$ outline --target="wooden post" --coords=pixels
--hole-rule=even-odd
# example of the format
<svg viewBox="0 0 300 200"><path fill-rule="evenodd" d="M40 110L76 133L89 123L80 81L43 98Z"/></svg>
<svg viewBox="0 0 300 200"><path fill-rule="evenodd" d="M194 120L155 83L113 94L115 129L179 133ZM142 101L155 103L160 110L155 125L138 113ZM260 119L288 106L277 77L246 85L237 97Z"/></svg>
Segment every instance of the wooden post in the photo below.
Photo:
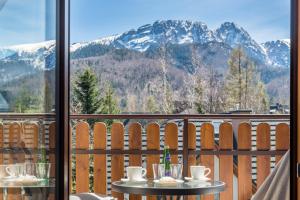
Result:
<svg viewBox="0 0 300 200"><path fill-rule="evenodd" d="M270 150L270 125L266 123L260 123L257 127L257 150L263 150L267 151ZM257 188L259 188L267 176L269 175L270 171L270 156L268 155L259 155L261 156L257 156Z"/></svg>
<svg viewBox="0 0 300 200"><path fill-rule="evenodd" d="M178 148L178 128L176 124L174 123L167 123L165 127L165 145L168 145L171 151L172 150L177 150ZM178 155L171 155L171 163L173 164L178 163ZM170 200L170 198L168 195L167 200Z"/></svg>
<svg viewBox="0 0 300 200"><path fill-rule="evenodd" d="M239 155L238 158L238 199L241 200L247 200L251 199L252 193L252 186L251 165L251 156L245 155ZM251 125L248 123L242 123L239 125L238 132L238 150L243 150L247 151L251 150Z"/></svg>
<svg viewBox="0 0 300 200"><path fill-rule="evenodd" d="M146 129L147 139L147 150L160 150L160 128L158 124L156 123L150 123L152 124L148 124ZM146 156L147 168L147 178L149 179L153 178L153 171L152 164L159 164L160 162L160 156L158 155L148 155ZM147 200L154 200L157 198L154 196L147 196Z"/></svg>
<svg viewBox="0 0 300 200"><path fill-rule="evenodd" d="M53 122L49 125L49 148L50 152L49 155L49 161L51 165L50 172L50 176L51 178L55 178L55 173L56 165L55 158L55 154L54 150L56 146L56 137L55 139L56 133L56 124L57 123ZM53 200L55 199L55 195L52 191L49 195L49 200ZM72 184L71 178L73 177L70 177L70 184ZM44 141L45 143L45 140Z"/></svg>
<svg viewBox="0 0 300 200"><path fill-rule="evenodd" d="M105 155L94 154L94 192L98 194L106 195L107 191L107 178L106 159L106 155L104 154ZM106 139L107 131L105 123L100 122L96 122L94 126L94 149L97 150L105 150L106 148Z"/></svg>
<svg viewBox="0 0 300 200"><path fill-rule="evenodd" d="M140 124L138 123L131 123L129 127L129 149L132 150L141 150L142 148L142 135L141 137L142 128ZM129 165L132 166L141 166L142 162L142 156L140 155L129 155ZM134 195L130 194L129 197L130 200L141 200L141 196L139 195Z"/></svg>
<svg viewBox="0 0 300 200"><path fill-rule="evenodd" d="M213 150L215 149L214 132L214 128L212 124L210 123L203 123L201 127L201 149L204 150ZM211 172L208 177L212 180L214 180L214 155L201 155L201 165L203 165L206 167L211 169ZM214 195L205 195L201 198L204 200L214 200Z"/></svg>
<svg viewBox="0 0 300 200"><path fill-rule="evenodd" d="M89 164L90 166L89 159L89 155L87 154L76 154L76 193L90 192L89 191ZM78 122L76 126L76 149L80 149L87 150L89 149L89 124L86 122Z"/></svg>
<svg viewBox="0 0 300 200"><path fill-rule="evenodd" d="M195 124L191 123L188 123L188 150L196 150L196 128ZM191 155L193 154L189 155L188 156L188 168L187 166L188 173L189 178L191 175L190 170L190 166L195 165L196 165L196 155ZM196 196L188 196L188 200L195 200L196 198Z"/></svg>
<svg viewBox="0 0 300 200"><path fill-rule="evenodd" d="M226 189L225 191L220 193L220 200L224 200L233 199L233 156L231 155L220 155L219 160L219 168L220 180L226 183ZM231 151L233 148L233 129L231 124L227 122L221 124L219 130L219 146L220 150L226 150Z"/></svg>
<svg viewBox="0 0 300 200"><path fill-rule="evenodd" d="M37 149L38 147L39 138L38 137L39 128L37 124L29 123L24 123L23 126L23 140L21 141L25 147L26 148L30 148ZM37 162L38 158L38 156L37 154L34 154L30 155L25 155L26 160L28 159L34 161L32 162Z"/></svg>
<svg viewBox="0 0 300 200"><path fill-rule="evenodd" d="M113 123L111 129L111 149L114 150L123 150L124 148L124 127L122 123ZM121 179L124 175L124 155L112 155L111 162L111 181L117 181ZM112 191L112 195L119 200L123 200L124 199L124 195L121 193L116 192Z"/></svg>
<svg viewBox="0 0 300 200"><path fill-rule="evenodd" d="M13 149L15 148L19 148L21 143L21 139L22 131L21 126L19 123L15 122L9 125L9 147ZM25 154L23 153L18 153L16 154L11 154L9 157L9 164L13 164L20 163L25 161ZM8 189L8 200L12 200L21 198L21 190L19 189Z"/></svg>
<svg viewBox="0 0 300 200"><path fill-rule="evenodd" d="M276 150L288 150L290 147L290 129L288 124L284 123L281 123L276 126ZM276 163L278 163L282 156L280 155L276 155Z"/></svg>
<svg viewBox="0 0 300 200"><path fill-rule="evenodd" d="M171 150L177 150L178 148L178 128L176 124L174 123L167 123L165 127L165 145L168 145L170 149ZM178 156L176 155L171 155L171 163L178 163Z"/></svg>

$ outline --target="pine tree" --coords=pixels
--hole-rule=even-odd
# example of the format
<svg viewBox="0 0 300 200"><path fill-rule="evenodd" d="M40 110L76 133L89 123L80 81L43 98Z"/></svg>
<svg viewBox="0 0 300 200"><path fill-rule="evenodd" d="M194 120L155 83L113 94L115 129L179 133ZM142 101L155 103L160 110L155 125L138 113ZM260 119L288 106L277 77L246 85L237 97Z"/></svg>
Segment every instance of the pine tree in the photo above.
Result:
<svg viewBox="0 0 300 200"><path fill-rule="evenodd" d="M146 112L154 113L159 112L159 110L157 106L157 103L154 96L153 95L149 95L147 98L146 105Z"/></svg>
<svg viewBox="0 0 300 200"><path fill-rule="evenodd" d="M238 105L238 109L243 109L242 104L242 96L244 84L243 82L242 67L244 65L245 61L245 55L242 49L240 47L238 48L233 50L228 61L229 68L229 72L226 80L227 82L226 89L228 93L228 101L229 105L234 106Z"/></svg>
<svg viewBox="0 0 300 200"><path fill-rule="evenodd" d="M225 91L227 95L227 105L228 109L232 109L238 107L238 109L250 109L257 113L263 113L267 112L269 103L268 96L265 89L264 83L261 81L257 71L255 71L255 66L253 62L248 58L243 49L239 47L233 50L228 61L229 71L226 78Z"/></svg>
<svg viewBox="0 0 300 200"><path fill-rule="evenodd" d="M101 98L101 104L100 113L103 114L116 114L120 113L120 111L119 107L117 103L117 101L114 96L114 91L110 84L106 88L106 90L103 98ZM109 119L105 120L104 121L109 128L115 120Z"/></svg>
<svg viewBox="0 0 300 200"><path fill-rule="evenodd" d="M28 90L30 89L23 87L19 92L14 102L14 111L18 113L33 113L41 110L41 100L38 98L39 97Z"/></svg>
<svg viewBox="0 0 300 200"><path fill-rule="evenodd" d="M119 108L117 104L117 101L114 96L114 91L110 84L108 85L106 89L104 97L101 100L101 108L100 113L103 114L118 114L120 112Z"/></svg>
<svg viewBox="0 0 300 200"><path fill-rule="evenodd" d="M81 114L94 114L99 112L100 106L101 104L100 93L97 86L98 82L97 78L95 74L89 67L85 68L83 72L78 72L77 75L74 85L74 91L73 89L75 99L75 103L76 102L80 104L80 108L79 110Z"/></svg>

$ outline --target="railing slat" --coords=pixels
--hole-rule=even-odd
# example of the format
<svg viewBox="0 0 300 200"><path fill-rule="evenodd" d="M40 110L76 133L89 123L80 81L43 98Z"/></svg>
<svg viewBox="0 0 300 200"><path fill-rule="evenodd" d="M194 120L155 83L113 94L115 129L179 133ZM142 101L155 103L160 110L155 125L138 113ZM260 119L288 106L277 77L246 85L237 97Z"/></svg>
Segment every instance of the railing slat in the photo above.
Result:
<svg viewBox="0 0 300 200"><path fill-rule="evenodd" d="M129 149L134 150L141 150L142 148L142 139L141 135L142 129L141 125L138 123L131 123L129 127ZM140 155L129 155L129 165L132 166L141 166L142 162L142 156ZM139 195L134 195L130 194L129 197L130 200L141 200L141 196Z"/></svg>
<svg viewBox="0 0 300 200"><path fill-rule="evenodd" d="M167 123L165 126L165 145L168 145L170 149L175 150L179 149L178 148L178 126L174 123ZM171 155L171 163L178 163L178 155Z"/></svg>
<svg viewBox="0 0 300 200"><path fill-rule="evenodd" d="M177 150L178 148L178 128L177 124L173 123L167 123L165 126L165 145L168 145L171 151L172 150ZM178 163L178 155L171 155L171 164ZM167 196L167 200L170 200L171 197Z"/></svg>
<svg viewBox="0 0 300 200"><path fill-rule="evenodd" d="M260 123L257 127L257 150L266 150L266 151L270 150L270 125L266 123ZM266 155L264 156L257 156L257 188L261 187L260 186L268 175L269 175L270 171L270 156Z"/></svg>
<svg viewBox="0 0 300 200"><path fill-rule="evenodd" d="M107 191L107 180L106 159L106 155L104 155L94 154L94 192L98 194L106 195ZM107 131L105 123L100 122L96 122L94 126L94 149L106 149L106 140Z"/></svg>
<svg viewBox="0 0 300 200"><path fill-rule="evenodd" d="M39 128L37 124L33 123L24 123L23 126L23 134L24 138L23 142L25 143L25 147L28 148L38 148L38 143L39 139L38 138L38 134ZM26 155L26 160L29 159L30 159L34 162L37 162L38 156L37 154L33 154L31 155Z"/></svg>
<svg viewBox="0 0 300 200"><path fill-rule="evenodd" d="M214 128L212 124L208 123L203 123L201 127L200 133L201 135L201 149L204 150L214 150L215 146L214 135ZM214 180L214 156L212 155L201 155L201 165L203 165L211 169L211 172L208 177L212 180ZM212 200L214 199L214 195L205 195L200 199L207 200Z"/></svg>
<svg viewBox="0 0 300 200"><path fill-rule="evenodd" d="M225 191L220 193L220 200L224 200L233 199L233 156L231 155L220 155L219 160L219 168L220 180L226 183L226 189ZM228 123L223 123L220 125L219 132L219 146L220 150L232 150L233 148L233 129L231 124L227 122Z"/></svg>
<svg viewBox="0 0 300 200"><path fill-rule="evenodd" d="M89 155L77 154L76 155L76 193L90 192L89 191ZM81 149L89 149L89 126L87 122L78 122L76 126L76 148Z"/></svg>
<svg viewBox="0 0 300 200"><path fill-rule="evenodd" d="M241 200L248 200L251 198L252 194L252 186L251 165L251 156L245 155L239 155L238 158L238 199ZM241 123L238 128L238 149L247 151L251 150L251 125L248 123Z"/></svg>
<svg viewBox="0 0 300 200"><path fill-rule="evenodd" d="M191 150L196 150L196 128L195 124L191 123L189 123L188 126L188 149ZM195 165L196 165L196 155L189 155L188 160L188 174L189 178L191 176L190 171L190 166ZM188 200L195 200L196 198L196 196L188 196Z"/></svg>
<svg viewBox="0 0 300 200"><path fill-rule="evenodd" d="M124 127L122 123L113 123L111 129L111 149L116 149L123 150L124 148ZM117 181L121 179L124 175L124 155L112 155L111 162L111 181ZM121 193L119 193L112 191L112 195L119 200L123 200L124 199L124 195Z"/></svg>
<svg viewBox="0 0 300 200"><path fill-rule="evenodd" d="M20 148L22 144L22 129L20 124L16 122L15 122L9 125L9 147L12 148ZM16 154L11 154L9 157L9 163L11 164L20 163L25 161L25 154L23 153L18 153ZM23 144L24 146L24 143Z"/></svg>
<svg viewBox="0 0 300 200"><path fill-rule="evenodd" d="M56 124L55 122L51 122L49 126L49 149L55 149L56 143ZM50 152L49 155L49 161L51 165L50 170L50 176L51 178L55 178L55 170L56 166L55 161L55 152ZM71 176L72 172L71 165L70 166L70 186L70 191L72 191L72 174ZM54 200L55 198L55 193L51 191L49 195L49 196L48 200ZM47 143L46 142L46 137L45 139L46 134L45 131L45 127L43 131L44 132L43 139L43 144Z"/></svg>
<svg viewBox="0 0 300 200"><path fill-rule="evenodd" d="M290 147L290 129L288 124L284 123L281 123L276 126L276 150L288 150ZM278 163L282 157L281 155L277 155L276 158L276 163Z"/></svg>
<svg viewBox="0 0 300 200"><path fill-rule="evenodd" d="M147 139L147 149L150 150L160 150L160 128L158 124L156 123L152 123L148 124L146 129ZM147 178L149 179L153 178L153 173L152 164L159 163L160 163L160 156L158 155L148 155L146 156L147 168ZM147 200L154 200L157 198L154 196L147 196Z"/></svg>
<svg viewBox="0 0 300 200"><path fill-rule="evenodd" d="M49 148L51 149L55 149L56 139L56 124L57 123L53 122L49 125ZM52 151L49 155L49 160L51 164L50 173L50 177L54 178L55 176L55 153L53 152Z"/></svg>
<svg viewBox="0 0 300 200"><path fill-rule="evenodd" d="M12 148L19 148L22 146L20 146L22 141L21 140L22 129L20 124L16 122L15 122L9 125L9 147ZM9 155L9 161L8 159L9 164L21 163L25 161L25 154L23 153L16 153L18 154L13 154ZM20 199L21 197L21 190L19 189L8 189L8 194L7 199L9 200Z"/></svg>

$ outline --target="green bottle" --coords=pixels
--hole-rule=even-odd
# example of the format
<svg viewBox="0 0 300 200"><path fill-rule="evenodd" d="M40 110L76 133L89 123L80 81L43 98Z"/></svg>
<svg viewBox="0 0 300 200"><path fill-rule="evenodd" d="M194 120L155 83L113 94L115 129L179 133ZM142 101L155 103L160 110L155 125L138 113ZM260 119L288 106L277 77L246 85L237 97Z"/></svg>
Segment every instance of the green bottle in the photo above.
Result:
<svg viewBox="0 0 300 200"><path fill-rule="evenodd" d="M170 155L169 146L165 146L163 160L164 163L162 164L165 164L165 176L171 176L171 165L170 167L171 163L171 159Z"/></svg>

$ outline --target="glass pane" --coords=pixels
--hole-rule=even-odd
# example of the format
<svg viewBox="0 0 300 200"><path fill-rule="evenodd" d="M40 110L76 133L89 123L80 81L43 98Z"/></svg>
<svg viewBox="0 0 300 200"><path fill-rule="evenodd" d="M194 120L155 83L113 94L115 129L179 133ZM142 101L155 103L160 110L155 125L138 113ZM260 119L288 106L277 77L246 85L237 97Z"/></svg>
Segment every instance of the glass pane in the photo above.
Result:
<svg viewBox="0 0 300 200"><path fill-rule="evenodd" d="M290 80L290 0L172 0L88 0L71 0L70 49L70 110L72 122L72 193L91 192L120 199L130 197L125 194L114 193L112 183L127 177L126 170L129 165L147 167L148 177L152 177L152 164L162 162L162 155L138 155L125 151L121 155L108 150L143 150L148 149L163 150L170 142L173 150L184 150L172 157L171 162L190 163L204 165L215 172L208 175L212 180L226 178L232 188L225 191L224 196L237 196L241 194L250 200L252 194L252 188L260 185L283 155L272 155L272 150L287 150L289 146ZM241 176L245 186L243 190L233 180L238 179L236 164L242 160L235 156L230 156L232 165L219 164L218 156L189 154L191 149L198 151L206 148L210 150L215 148L216 155L222 148L227 150L240 148L254 154L251 150L265 151L267 155L261 160L259 155L248 156L240 165L246 171ZM191 144L183 142L186 135L193 136ZM189 165L183 165L183 171L187 174ZM186 130L187 121L194 124ZM82 151L82 149L92 149L97 151ZM103 114L111 114L109 120Z"/></svg>
<svg viewBox="0 0 300 200"><path fill-rule="evenodd" d="M51 0L30 0L26 1L12 0L0 1L0 136L1 140L0 145L1 152L0 157L0 195L12 199L20 199L25 196L35 199L54 199L55 157L54 153L55 143L55 60L56 51L55 48L56 44L55 37L55 1ZM17 187L14 189L8 189L13 186Z"/></svg>

